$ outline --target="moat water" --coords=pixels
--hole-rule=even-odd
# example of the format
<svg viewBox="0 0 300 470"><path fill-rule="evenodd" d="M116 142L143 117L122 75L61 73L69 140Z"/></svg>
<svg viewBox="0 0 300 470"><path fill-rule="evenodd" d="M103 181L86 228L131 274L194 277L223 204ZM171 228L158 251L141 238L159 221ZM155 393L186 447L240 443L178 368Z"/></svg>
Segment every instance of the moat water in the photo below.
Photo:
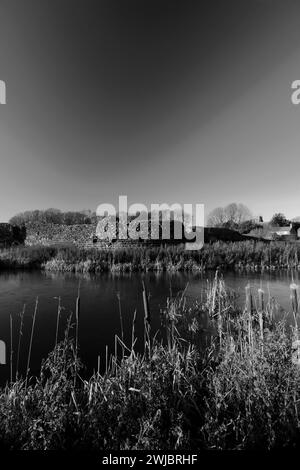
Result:
<svg viewBox="0 0 300 470"><path fill-rule="evenodd" d="M196 275L183 273L157 273L118 275L104 274L91 276L87 275L64 274L34 271L30 272L0 272L0 339L7 344L7 365L0 365L0 383L9 378L10 336L10 316L12 317L13 347L13 365L16 359L19 332L20 314L26 304L23 333L21 341L20 372L25 372L32 319L36 297L38 297L38 308L32 346L31 372L36 373L42 360L54 346L56 327L58 296L60 297L63 308L60 322L59 339L63 338L67 318L71 312L75 312L75 302L80 281L81 303L79 326L80 355L86 367L86 373L91 373L97 366L99 354L102 366L105 360L106 346L111 354L114 350L115 334L120 335L120 317L118 299L119 294L124 327L124 338L126 343L130 345L133 315L137 311L136 329L137 337L143 338L143 314L142 279L146 283L150 296L150 305L153 331L160 329L160 312L165 306L168 297L177 295L186 289L187 302L199 299L209 280L214 276L214 272ZM274 297L284 310L290 311L290 291L289 286L293 279L299 285L298 273L284 272L271 273L225 273L224 276L227 286L235 290L238 295L237 302L244 306L246 285L249 281L255 293L262 284L267 296Z"/></svg>

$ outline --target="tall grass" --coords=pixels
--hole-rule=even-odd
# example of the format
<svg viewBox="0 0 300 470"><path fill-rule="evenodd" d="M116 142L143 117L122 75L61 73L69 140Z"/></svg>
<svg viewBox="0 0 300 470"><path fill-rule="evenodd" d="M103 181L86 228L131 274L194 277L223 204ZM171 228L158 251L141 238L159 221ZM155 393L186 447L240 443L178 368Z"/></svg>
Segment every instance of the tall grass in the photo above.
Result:
<svg viewBox="0 0 300 470"><path fill-rule="evenodd" d="M3 446L12 449L103 449L107 450L126 449L194 450L209 449L271 449L298 445L300 436L300 373L299 362L295 356L295 341L298 337L298 311L295 311L295 326L288 327L284 318L279 322L275 322L272 304L264 300L257 309L253 292L247 291L251 298L242 310L237 308L234 293L227 288L218 272L213 282L208 284L201 302L188 306L184 294L170 298L161 313L166 340L159 340L152 331L150 348L148 335L144 336L144 352L135 351L135 317L132 327L132 341L128 348L116 334L116 342L122 346L122 354L115 353L109 357L107 350L104 369L99 368L87 381L81 378L81 365L77 352L76 342L71 335L71 317L69 320L64 339L58 343L43 363L38 377L34 380L28 376L28 384L20 378L0 391L0 439ZM145 304L145 316L149 313ZM148 314L148 324L152 320Z"/></svg>
<svg viewBox="0 0 300 470"><path fill-rule="evenodd" d="M300 243L294 242L273 242L267 243L260 241L249 241L239 242L217 242L213 244L207 244L199 251L188 251L182 246L149 247L143 246L132 248L122 248L106 250L91 249L85 250L73 246L57 247L20 247L0 251L0 269L18 268L29 269L39 268L51 271L70 272L89 272L93 273L102 272L161 271L196 271L214 270L219 267L223 269L246 270L254 271L284 269L300 269Z"/></svg>

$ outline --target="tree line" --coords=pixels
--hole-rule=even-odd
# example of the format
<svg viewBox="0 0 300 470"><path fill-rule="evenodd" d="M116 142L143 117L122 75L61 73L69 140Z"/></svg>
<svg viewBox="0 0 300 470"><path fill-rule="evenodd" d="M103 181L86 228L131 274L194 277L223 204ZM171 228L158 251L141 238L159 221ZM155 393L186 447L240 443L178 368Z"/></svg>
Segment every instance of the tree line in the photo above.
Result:
<svg viewBox="0 0 300 470"><path fill-rule="evenodd" d="M242 233L247 233L259 226L262 220L258 222L253 219L253 216L249 208L245 205L241 203L231 203L224 207L218 207L213 210L209 215L207 221L207 226L212 227L229 228L227 229L236 230Z"/></svg>
<svg viewBox="0 0 300 470"><path fill-rule="evenodd" d="M18 214L12 217L9 221L10 224L19 226L37 223L40 224L59 224L64 225L89 224L96 223L97 221L96 213L89 210L77 211L70 211L64 212L58 209L51 208L46 210L38 210L26 211Z"/></svg>
<svg viewBox="0 0 300 470"><path fill-rule="evenodd" d="M54 208L50 208L45 210L34 210L18 213L9 220L10 225L19 226L37 223L42 224L77 225L86 224L96 224L98 220L96 213L90 210L74 211L63 211ZM260 216L258 220L255 220L249 208L245 205L241 203L231 203L224 207L216 207L209 215L207 221L207 226L212 227L216 227L227 228L240 231L242 233L247 233L254 229L261 227L263 220ZM269 223L272 226L277 226L281 227L290 225L291 221L286 218L284 214L280 213L275 213Z"/></svg>
<svg viewBox="0 0 300 470"><path fill-rule="evenodd" d="M252 214L249 208L243 204L231 203L224 207L216 207L209 215L207 221L207 226L212 227L218 227L227 228L238 231L242 233L248 233L252 230L262 227L263 222L263 218L261 217L254 219ZM291 220L287 219L284 214L278 212L273 215L268 225L275 227L283 227L291 225Z"/></svg>

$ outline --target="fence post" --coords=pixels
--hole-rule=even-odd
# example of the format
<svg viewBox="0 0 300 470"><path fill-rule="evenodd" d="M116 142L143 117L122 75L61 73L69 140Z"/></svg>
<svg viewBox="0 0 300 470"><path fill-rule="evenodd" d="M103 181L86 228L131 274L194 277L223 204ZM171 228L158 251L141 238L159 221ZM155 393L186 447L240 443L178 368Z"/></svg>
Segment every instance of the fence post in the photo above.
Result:
<svg viewBox="0 0 300 470"><path fill-rule="evenodd" d="M251 287L249 283L248 283L245 288L246 296L246 304L245 309L246 307L246 311L251 317L251 315L253 308L253 303L252 298Z"/></svg>
<svg viewBox="0 0 300 470"><path fill-rule="evenodd" d="M265 307L264 300L264 290L260 288L258 290L258 310L262 312L264 311L264 305Z"/></svg>
<svg viewBox="0 0 300 470"><path fill-rule="evenodd" d="M298 285L294 283L293 282L290 286L291 295L290 296L292 305L292 309L295 316L297 314L299 309L298 294Z"/></svg>
<svg viewBox="0 0 300 470"><path fill-rule="evenodd" d="M147 290L145 286L145 285L144 281L142 281L143 291L143 295L144 313L144 317L147 324L150 328L150 315L149 302Z"/></svg>
<svg viewBox="0 0 300 470"><path fill-rule="evenodd" d="M262 342L264 338L264 321L263 317L264 307L264 293L263 289L259 288L258 291L258 311L259 319L260 335Z"/></svg>
<svg viewBox="0 0 300 470"><path fill-rule="evenodd" d="M248 283L245 288L246 296L246 302L245 309L247 314L248 332L248 339L250 348L253 350L253 342L252 321L252 313L253 305L251 289L250 283Z"/></svg>

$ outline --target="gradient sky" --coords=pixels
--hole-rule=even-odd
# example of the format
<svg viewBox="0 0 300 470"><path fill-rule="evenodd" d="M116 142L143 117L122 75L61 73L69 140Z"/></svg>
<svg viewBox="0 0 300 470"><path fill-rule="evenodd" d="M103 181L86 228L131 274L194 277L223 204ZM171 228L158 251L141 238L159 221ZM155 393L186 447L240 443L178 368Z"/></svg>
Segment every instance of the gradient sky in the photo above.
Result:
<svg viewBox="0 0 300 470"><path fill-rule="evenodd" d="M237 201L246 204L255 215L263 215L266 220L275 212L283 212L290 218L300 216L300 108L291 104L291 83L300 77L300 2L296 0L223 0L217 1L135 0L0 0L0 79L6 80L8 104L0 106L0 221L6 221L16 213L30 209L55 207L65 210L95 209L100 202L116 203L120 194L128 195L129 202L154 203L164 202L205 203L206 213L215 207Z"/></svg>

